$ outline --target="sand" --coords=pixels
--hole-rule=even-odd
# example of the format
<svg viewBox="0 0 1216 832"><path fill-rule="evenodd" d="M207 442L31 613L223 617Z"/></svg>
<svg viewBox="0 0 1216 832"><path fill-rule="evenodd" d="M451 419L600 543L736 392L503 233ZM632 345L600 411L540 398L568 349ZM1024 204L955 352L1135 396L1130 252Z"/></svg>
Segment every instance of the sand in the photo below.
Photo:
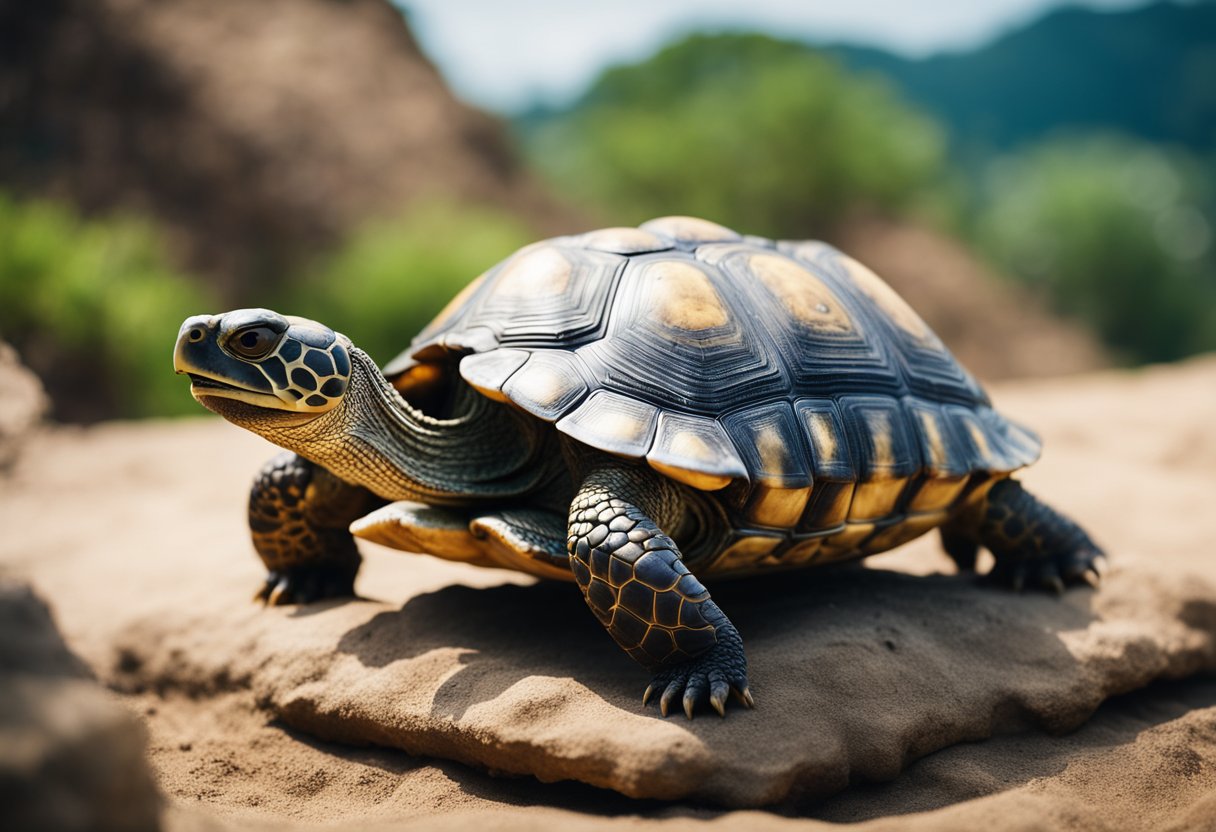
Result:
<svg viewBox="0 0 1216 832"><path fill-rule="evenodd" d="M31 582L52 607L68 643L148 726L150 761L168 801L164 822L171 829L251 828L324 823L347 828L568 828L713 825L734 828L823 828L828 823L859 822L872 829L1199 828L1216 817L1216 686L1210 674L1213 596L1209 509L1216 482L1216 360L1205 359L1174 367L1009 385L993 390L999 407L1044 433L1047 456L1024 477L1028 486L1085 524L1110 551L1115 568L1103 591L1078 590L1065 599L1007 596L955 576L931 538L871 561L869 572L809 573L795 581L711 586L749 640L758 710L691 723L641 710L636 699L644 680L559 586L367 546L358 602L263 613L247 603L261 571L244 540L243 503L247 480L271 449L260 440L211 419L47 430L24 443L23 456L0 486L0 565ZM580 779L639 795L655 781L693 783L681 800L639 800L589 785L491 776L482 767ZM463 759L468 765L350 743L368 741ZM750 805L779 800L762 811L731 812L713 804Z"/></svg>

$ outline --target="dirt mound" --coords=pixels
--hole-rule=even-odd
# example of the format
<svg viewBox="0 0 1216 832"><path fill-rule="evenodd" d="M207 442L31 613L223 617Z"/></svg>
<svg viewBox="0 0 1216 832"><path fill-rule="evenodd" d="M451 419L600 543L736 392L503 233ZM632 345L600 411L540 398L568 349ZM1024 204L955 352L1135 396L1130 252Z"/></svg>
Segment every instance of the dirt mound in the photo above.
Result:
<svg viewBox="0 0 1216 832"><path fill-rule="evenodd" d="M535 221L540 231L559 231L559 212L523 169L498 121L457 101L417 46L401 14L385 0L49 0L37 3L4 3L0 13L0 182L20 190L65 198L91 211L134 210L163 222L186 259L231 286L253 274L267 277L372 215L394 214L421 197L433 197L499 207Z"/></svg>

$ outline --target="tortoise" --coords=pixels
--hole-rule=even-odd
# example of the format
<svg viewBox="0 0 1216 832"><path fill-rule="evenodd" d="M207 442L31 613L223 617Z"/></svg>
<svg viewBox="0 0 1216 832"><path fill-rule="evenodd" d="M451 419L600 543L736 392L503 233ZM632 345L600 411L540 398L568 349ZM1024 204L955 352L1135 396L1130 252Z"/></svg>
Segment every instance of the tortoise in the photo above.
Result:
<svg viewBox="0 0 1216 832"><path fill-rule="evenodd" d="M741 636L701 581L852 560L883 552L935 528L960 569L973 569L981 544L996 557L990 576L1019 590L1025 583L1053 589L1098 578L1103 554L1079 526L1034 498L1010 475L1040 456L1040 439L993 409L987 395L917 314L873 272L824 242L764 240L692 217L664 217L633 228L611 228L531 244L469 284L383 371L345 336L311 320L254 308L186 319L175 344L175 369L190 376L193 395L204 407L286 449L256 476L248 504L252 540L269 573L257 596L272 605L351 595L360 559L352 535L399 549L576 582L592 612L621 648L653 674L642 704L657 694L663 716L679 700L689 718L706 702L723 716L729 695L752 707Z"/></svg>

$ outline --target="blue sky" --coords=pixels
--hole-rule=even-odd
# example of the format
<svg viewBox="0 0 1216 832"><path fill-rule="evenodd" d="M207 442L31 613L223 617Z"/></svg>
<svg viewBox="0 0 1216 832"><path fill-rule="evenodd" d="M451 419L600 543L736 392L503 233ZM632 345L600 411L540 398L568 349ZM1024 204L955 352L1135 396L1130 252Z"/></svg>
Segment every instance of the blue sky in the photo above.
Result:
<svg viewBox="0 0 1216 832"><path fill-rule="evenodd" d="M1115 9L1144 5L1145 0L1086 0L1074 4L1057 0L843 0L799 2L795 0L609 0L593 3L576 0L393 0L408 11L415 32L426 51L461 97L478 106L503 112L524 107L533 102L561 103L580 93L605 65L641 59L672 38L693 30L744 28L821 42L843 41L880 46L909 55L970 48L1002 32L1032 20L1050 8L1068 5Z"/></svg>

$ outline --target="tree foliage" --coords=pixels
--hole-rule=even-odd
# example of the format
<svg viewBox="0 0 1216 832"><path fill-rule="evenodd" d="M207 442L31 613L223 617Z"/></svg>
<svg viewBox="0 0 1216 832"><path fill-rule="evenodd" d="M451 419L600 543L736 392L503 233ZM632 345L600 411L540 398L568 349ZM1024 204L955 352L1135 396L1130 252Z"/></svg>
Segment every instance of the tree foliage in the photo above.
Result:
<svg viewBox="0 0 1216 832"><path fill-rule="evenodd" d="M738 227L774 235L808 236L856 211L896 212L910 208L943 171L943 138L933 122L900 103L883 82L846 75L832 62L801 45L758 35L694 35L640 63L607 71L573 110L534 123L524 131L529 156L563 193L594 213L612 216L614 222L632 222L667 213L702 215Z"/></svg>
<svg viewBox="0 0 1216 832"><path fill-rule="evenodd" d="M1111 345L1133 361L1165 361L1216 346L1216 255L1213 246L1211 179L1193 159L1149 145L1111 137L1059 138L992 163L974 232L983 247L1004 271L1045 289L1061 310L1084 319Z"/></svg>
<svg viewBox="0 0 1216 832"><path fill-rule="evenodd" d="M373 222L357 232L339 249L293 286L278 308L285 313L309 316L347 335L378 362L385 363L399 353L460 289L496 262L532 240L526 226L499 211L466 208L443 202L419 206L397 220Z"/></svg>
<svg viewBox="0 0 1216 832"><path fill-rule="evenodd" d="M213 307L206 288L172 270L152 227L134 219L84 220L66 206L44 201L17 201L0 195L0 336L12 343L48 386L60 418L85 419L116 415L137 416L190 412L196 409L183 383L173 375L170 359L179 322L187 316Z"/></svg>

